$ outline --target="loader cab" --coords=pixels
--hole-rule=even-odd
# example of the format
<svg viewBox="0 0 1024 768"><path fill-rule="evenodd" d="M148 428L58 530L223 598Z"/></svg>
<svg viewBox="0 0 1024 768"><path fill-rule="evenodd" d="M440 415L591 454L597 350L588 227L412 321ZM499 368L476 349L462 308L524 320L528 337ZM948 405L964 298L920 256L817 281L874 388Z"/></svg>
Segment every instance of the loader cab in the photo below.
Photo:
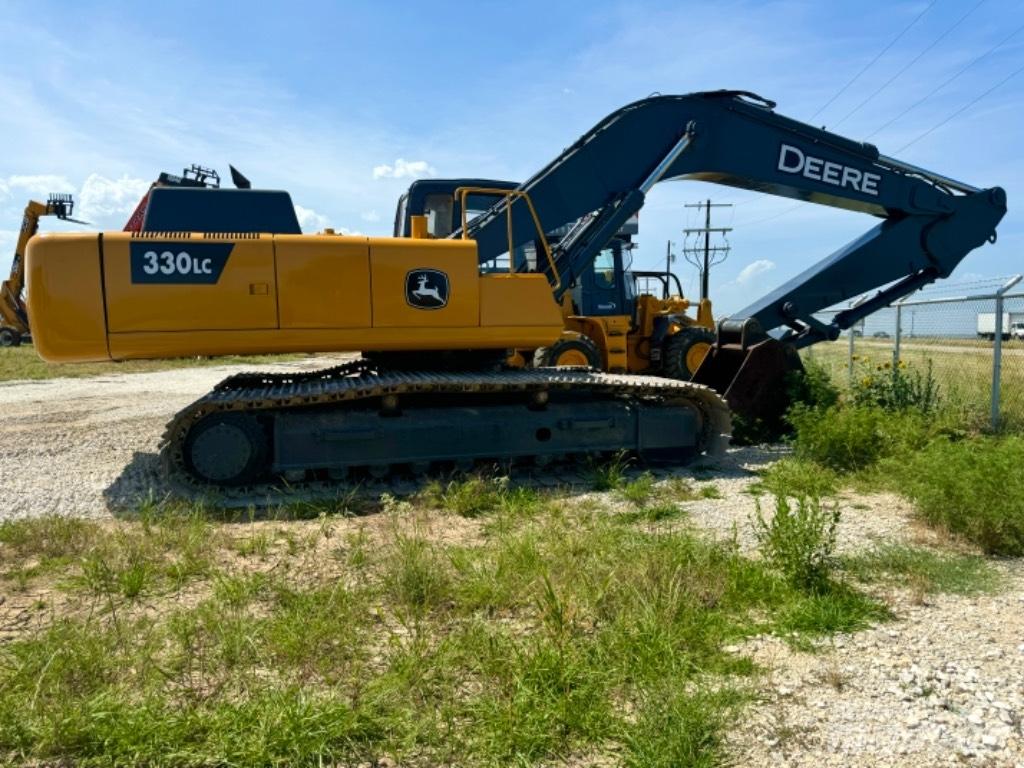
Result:
<svg viewBox="0 0 1024 768"><path fill-rule="evenodd" d="M577 280L572 291L573 303L577 314L594 317L623 315L634 316L636 288L630 269L632 243L621 237L615 237L590 263Z"/></svg>

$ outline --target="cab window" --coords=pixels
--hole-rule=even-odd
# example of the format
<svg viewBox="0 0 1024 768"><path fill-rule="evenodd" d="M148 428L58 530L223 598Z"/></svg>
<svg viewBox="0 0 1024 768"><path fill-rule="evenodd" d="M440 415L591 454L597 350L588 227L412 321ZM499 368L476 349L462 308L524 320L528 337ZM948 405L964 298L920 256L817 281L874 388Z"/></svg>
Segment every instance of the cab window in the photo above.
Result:
<svg viewBox="0 0 1024 768"><path fill-rule="evenodd" d="M453 200L449 194L432 194L426 196L424 210L427 220L427 231L429 235L438 238L448 237L452 231Z"/></svg>
<svg viewBox="0 0 1024 768"><path fill-rule="evenodd" d="M610 289L615 287L615 263L613 251L610 249L603 249L597 256L594 261L593 266L595 286L602 289Z"/></svg>

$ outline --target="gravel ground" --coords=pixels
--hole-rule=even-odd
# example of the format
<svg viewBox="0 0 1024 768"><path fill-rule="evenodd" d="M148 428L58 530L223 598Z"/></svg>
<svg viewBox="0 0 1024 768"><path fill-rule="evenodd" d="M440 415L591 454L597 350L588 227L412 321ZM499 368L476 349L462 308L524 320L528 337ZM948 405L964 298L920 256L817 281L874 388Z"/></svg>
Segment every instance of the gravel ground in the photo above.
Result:
<svg viewBox="0 0 1024 768"><path fill-rule="evenodd" d="M158 446L163 430L173 414L212 388L218 382L230 374L250 370L251 366L230 365L134 374L120 374L90 378L0 383L0 409L4 415L0 428L0 519L46 514L104 517L115 507L129 505L152 493L159 498L167 493L159 478ZM259 367L263 370L280 371L313 369L339 363L341 358L320 357Z"/></svg>
<svg viewBox="0 0 1024 768"><path fill-rule="evenodd" d="M885 594L896 619L864 632L834 637L815 653L798 652L777 638L761 637L730 650L751 655L767 671L758 701L747 709L730 742L737 766L903 766L970 765L1024 767L1024 561L1000 562L1007 582L997 594L972 597L941 595L922 598L908 589ZM157 476L156 451L163 428L173 413L243 366L223 366L152 373L0 384L0 446L0 520L51 513L107 518L116 507L164 491ZM691 521L715 537L736 537L744 550L754 550L749 521L756 504L748 489L755 471L780 457L780 450L747 448L733 451L710 466L680 472L700 482L713 482L723 498L688 503ZM838 548L852 553L882 540L941 546L943 540L914 522L908 505L896 496L844 496ZM265 367L277 370L294 370L336 363L322 358Z"/></svg>

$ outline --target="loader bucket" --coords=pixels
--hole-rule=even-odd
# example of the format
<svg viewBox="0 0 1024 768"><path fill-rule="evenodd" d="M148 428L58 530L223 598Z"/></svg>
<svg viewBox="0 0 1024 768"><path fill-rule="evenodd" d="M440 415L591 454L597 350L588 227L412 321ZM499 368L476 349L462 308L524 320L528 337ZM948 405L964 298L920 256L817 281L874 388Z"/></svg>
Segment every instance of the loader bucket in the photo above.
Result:
<svg viewBox="0 0 1024 768"><path fill-rule="evenodd" d="M789 405L789 373L803 370L799 355L793 347L768 336L755 319L724 320L719 323L716 342L711 348L693 377L693 382L711 387L725 398L736 419L737 426L733 436L741 440L767 439L783 432L785 426L783 418Z"/></svg>

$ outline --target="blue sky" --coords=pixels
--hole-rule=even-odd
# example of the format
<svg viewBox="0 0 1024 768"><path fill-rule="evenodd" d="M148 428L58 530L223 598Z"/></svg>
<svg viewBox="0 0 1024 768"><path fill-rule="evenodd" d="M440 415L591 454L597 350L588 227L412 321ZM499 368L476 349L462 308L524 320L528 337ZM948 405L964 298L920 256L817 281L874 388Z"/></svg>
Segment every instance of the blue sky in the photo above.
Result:
<svg viewBox="0 0 1024 768"><path fill-rule="evenodd" d="M103 228L119 228L156 173L197 162L226 172L230 161L260 186L289 189L310 232L326 225L369 234L389 234L397 197L417 175L526 178L614 108L650 94L729 88L752 90L778 102L780 113L807 121L924 9L928 9L898 42L814 120L854 139L870 138L883 152L980 186L999 184L1008 190L1010 209L995 244L965 259L954 279L977 279L1024 271L1024 220L1015 212L1024 195L1024 73L1006 82L970 109L901 153L897 150L1024 65L1024 30L890 126L877 130L1024 24L1022 0L874 1L690 2L264 3L208 2L5 4L0 12L0 94L0 146L0 251L10 253L25 199L52 191L75 192L83 217ZM738 309L874 225L871 217L698 182L669 182L654 188L641 215L639 266L661 265L667 239L682 243L682 229L695 223L683 205L707 198L737 204L717 221L734 228L730 259L712 274L713 295L721 312ZM684 287L695 289L694 270L679 260Z"/></svg>

